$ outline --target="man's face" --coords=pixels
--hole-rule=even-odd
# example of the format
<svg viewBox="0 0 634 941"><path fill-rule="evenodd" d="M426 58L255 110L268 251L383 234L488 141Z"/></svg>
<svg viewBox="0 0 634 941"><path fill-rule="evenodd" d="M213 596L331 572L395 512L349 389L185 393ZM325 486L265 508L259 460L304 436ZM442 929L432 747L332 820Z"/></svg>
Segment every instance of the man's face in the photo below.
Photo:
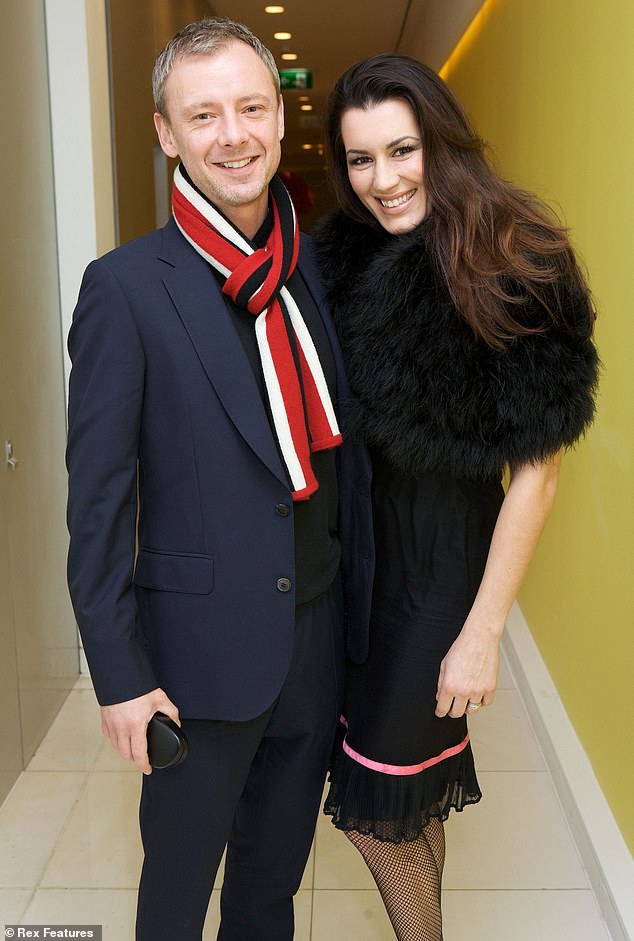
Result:
<svg viewBox="0 0 634 941"><path fill-rule="evenodd" d="M167 78L165 88L165 116L155 113L155 123L162 149L169 157L179 157L195 185L246 235L253 236L265 218L268 204L268 185L279 164L281 153L280 143L284 132L283 108L269 70L253 49L242 41L233 41L210 54L191 55L177 61Z"/></svg>

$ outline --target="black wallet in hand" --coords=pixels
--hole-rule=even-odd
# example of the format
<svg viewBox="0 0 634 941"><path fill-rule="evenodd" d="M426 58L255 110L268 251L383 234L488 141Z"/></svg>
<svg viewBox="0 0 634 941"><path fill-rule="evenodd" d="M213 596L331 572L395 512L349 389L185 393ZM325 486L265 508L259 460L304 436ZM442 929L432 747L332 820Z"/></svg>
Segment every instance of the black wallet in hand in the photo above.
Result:
<svg viewBox="0 0 634 941"><path fill-rule="evenodd" d="M147 729L148 757L153 769L163 769L180 764L188 754L188 744L187 739L180 727L166 715L160 712L156 712L149 721Z"/></svg>

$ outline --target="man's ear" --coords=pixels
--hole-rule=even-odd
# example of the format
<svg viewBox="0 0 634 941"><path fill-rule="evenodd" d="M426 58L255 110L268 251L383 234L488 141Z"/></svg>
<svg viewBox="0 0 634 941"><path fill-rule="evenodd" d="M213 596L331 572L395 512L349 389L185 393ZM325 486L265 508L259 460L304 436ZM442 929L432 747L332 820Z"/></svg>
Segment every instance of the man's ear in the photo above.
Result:
<svg viewBox="0 0 634 941"><path fill-rule="evenodd" d="M284 104L282 95L280 94L279 98L278 107L278 132L279 140L282 141L284 134L285 130L284 113Z"/></svg>
<svg viewBox="0 0 634 941"><path fill-rule="evenodd" d="M154 122L161 148L168 157L179 157L178 149L175 143L169 122L166 117L156 111L154 114Z"/></svg>

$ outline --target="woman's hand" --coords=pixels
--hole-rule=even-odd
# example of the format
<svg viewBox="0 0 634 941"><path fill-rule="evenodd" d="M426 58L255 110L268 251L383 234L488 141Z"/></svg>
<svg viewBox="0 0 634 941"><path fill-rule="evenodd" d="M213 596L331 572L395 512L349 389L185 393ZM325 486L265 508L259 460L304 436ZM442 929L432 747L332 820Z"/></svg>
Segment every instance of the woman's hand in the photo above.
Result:
<svg viewBox="0 0 634 941"><path fill-rule="evenodd" d="M499 661L499 637L501 630L493 632L476 628L469 617L461 632L441 663L438 682L436 715L440 717L447 715L457 719L467 711L474 712L478 710L468 707L469 703L487 705L494 701Z"/></svg>
<svg viewBox="0 0 634 941"><path fill-rule="evenodd" d="M461 717L466 710L473 713L482 705L489 705L494 699L499 657L498 648L506 617L530 563L555 497L561 461L561 452L539 462L521 466L512 473L510 483L497 520L483 577L473 605L460 633L441 664L438 683L436 716Z"/></svg>

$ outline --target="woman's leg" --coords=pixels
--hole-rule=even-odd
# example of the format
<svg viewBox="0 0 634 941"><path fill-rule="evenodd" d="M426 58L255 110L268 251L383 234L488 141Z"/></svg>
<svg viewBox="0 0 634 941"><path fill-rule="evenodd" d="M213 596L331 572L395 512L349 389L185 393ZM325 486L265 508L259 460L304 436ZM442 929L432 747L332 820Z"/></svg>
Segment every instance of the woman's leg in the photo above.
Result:
<svg viewBox="0 0 634 941"><path fill-rule="evenodd" d="M346 831L346 835L361 853L372 874L380 892L398 941L442 941L441 884L445 853L444 827L441 818L431 818L418 839L397 844L379 840L370 835L354 831Z"/></svg>

